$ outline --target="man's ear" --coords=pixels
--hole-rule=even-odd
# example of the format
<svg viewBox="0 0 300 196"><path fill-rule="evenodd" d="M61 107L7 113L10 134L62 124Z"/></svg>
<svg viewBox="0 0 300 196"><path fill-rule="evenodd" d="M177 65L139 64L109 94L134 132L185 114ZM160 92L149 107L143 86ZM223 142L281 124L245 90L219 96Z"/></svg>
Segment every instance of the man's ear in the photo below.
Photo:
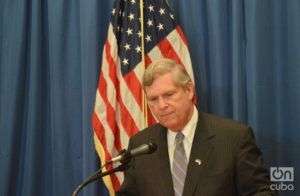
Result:
<svg viewBox="0 0 300 196"><path fill-rule="evenodd" d="M186 90L188 93L188 98L191 100L193 100L195 95L195 90L194 86L192 82L189 82L186 88Z"/></svg>

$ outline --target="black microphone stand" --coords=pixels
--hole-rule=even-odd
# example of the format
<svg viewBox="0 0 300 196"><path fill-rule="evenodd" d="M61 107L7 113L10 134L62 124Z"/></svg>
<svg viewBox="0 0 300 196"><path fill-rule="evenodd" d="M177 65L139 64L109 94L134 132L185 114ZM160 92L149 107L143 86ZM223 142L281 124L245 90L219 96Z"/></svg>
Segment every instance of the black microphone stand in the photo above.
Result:
<svg viewBox="0 0 300 196"><path fill-rule="evenodd" d="M88 184L98 179L111 174L119 171L123 171L129 168L128 164L134 156L136 156L144 154L148 154L152 153L157 149L157 145L151 142L147 145L142 145L130 151L124 150L122 150L119 154L120 158L113 160L113 159L107 162L103 165L102 165L100 169L88 178L81 184L76 188L72 195L72 196L76 196L81 189ZM118 161L122 164L110 170L103 172L102 173L102 168L103 168L108 165L114 163L112 162Z"/></svg>
<svg viewBox="0 0 300 196"><path fill-rule="evenodd" d="M128 162L120 165L115 168L112 169L104 172L101 171L101 169L96 172L87 179L75 189L72 195L73 196L77 196L78 193L83 187L92 182L107 175L109 175L116 172L123 171L127 169L128 169Z"/></svg>

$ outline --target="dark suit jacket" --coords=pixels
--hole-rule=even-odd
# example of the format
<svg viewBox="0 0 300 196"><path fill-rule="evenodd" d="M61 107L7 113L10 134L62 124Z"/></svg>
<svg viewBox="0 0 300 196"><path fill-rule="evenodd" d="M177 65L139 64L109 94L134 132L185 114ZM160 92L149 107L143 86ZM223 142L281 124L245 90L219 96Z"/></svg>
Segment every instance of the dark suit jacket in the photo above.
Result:
<svg viewBox="0 0 300 196"><path fill-rule="evenodd" d="M270 184L268 172L263 166L263 162L261 152L257 146L251 128L231 120L204 113L199 113L199 118L194 137L188 168L183 196L216 196L220 195L224 196L239 195L271 195L275 194L270 191ZM125 173L125 178L118 195L135 196L174 196L167 145L167 129L159 124L157 124L138 133L130 139L129 148L133 148L150 141L155 142L158 146L157 151L149 155L144 155L131 160L130 167ZM196 158L201 160L201 165L195 162Z"/></svg>

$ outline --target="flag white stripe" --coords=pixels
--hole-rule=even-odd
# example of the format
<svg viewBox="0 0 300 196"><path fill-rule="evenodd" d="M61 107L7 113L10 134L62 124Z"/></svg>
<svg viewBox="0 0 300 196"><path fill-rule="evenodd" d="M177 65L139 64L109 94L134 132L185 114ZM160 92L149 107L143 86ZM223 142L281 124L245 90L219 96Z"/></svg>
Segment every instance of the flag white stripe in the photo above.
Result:
<svg viewBox="0 0 300 196"><path fill-rule="evenodd" d="M121 116L119 103L116 103L116 91L113 82L111 81L109 76L107 72L109 70L109 66L107 61L106 60L106 52L104 52L105 55L103 55L103 64L102 64L104 72L103 70L103 77L104 77L107 84L107 94L108 100L112 107L114 108L117 118L114 117L117 123L119 129L120 135L120 139L122 149L123 148L127 147L129 138L127 133L122 125L121 120Z"/></svg>
<svg viewBox="0 0 300 196"><path fill-rule="evenodd" d="M144 116L140 106L139 105L136 101L133 95L131 90L128 87L122 76L120 69L116 69L118 70L118 75L120 86L120 91L121 99L122 99L125 106L130 113L138 129L142 129L143 127L143 116Z"/></svg>
<svg viewBox="0 0 300 196"><path fill-rule="evenodd" d="M117 71L117 77L119 81L120 89L120 94L121 98L123 101L123 103L129 112L130 112L131 116L139 129L145 128L143 126L144 119L140 117L143 117L143 114L138 103L136 101L132 93L132 92L125 82L121 72L121 69L117 67L116 69ZM118 57L118 56L113 55L115 47L110 47L110 52L114 62L116 63L116 66L120 66L120 60ZM116 42L116 40L115 36L109 36L109 38L108 40L110 44L111 45Z"/></svg>
<svg viewBox="0 0 300 196"><path fill-rule="evenodd" d="M116 110L116 94L115 85L112 81L109 75L109 65L107 61L106 54L106 52L103 52L102 70L105 70L103 71L102 72L103 77L105 80L107 85L106 92L107 98L111 106Z"/></svg>
<svg viewBox="0 0 300 196"><path fill-rule="evenodd" d="M152 62L161 58L165 58L164 57L161 52L159 48L156 46L152 49L151 49L149 53L148 54L148 55Z"/></svg>
<svg viewBox="0 0 300 196"><path fill-rule="evenodd" d="M138 62L138 65L133 69L135 70L133 70L141 85L142 87L142 77L144 73L145 69L145 67L142 63L141 61L139 64Z"/></svg>
<svg viewBox="0 0 300 196"><path fill-rule="evenodd" d="M184 42L182 40L176 29L175 29L165 38L169 41L177 55L178 55L181 61L186 68L186 69L190 76L192 80L193 81L194 81L194 77L193 72L191 61L188 49Z"/></svg>
<svg viewBox="0 0 300 196"><path fill-rule="evenodd" d="M96 100L97 100L95 104L95 113L97 117L101 123L104 129L104 133L106 141L106 146L111 156L114 156L118 154L118 152L116 148L115 147L114 142L115 138L109 125L106 120L107 118L106 108L102 106L105 106L105 104L98 90L96 93Z"/></svg>

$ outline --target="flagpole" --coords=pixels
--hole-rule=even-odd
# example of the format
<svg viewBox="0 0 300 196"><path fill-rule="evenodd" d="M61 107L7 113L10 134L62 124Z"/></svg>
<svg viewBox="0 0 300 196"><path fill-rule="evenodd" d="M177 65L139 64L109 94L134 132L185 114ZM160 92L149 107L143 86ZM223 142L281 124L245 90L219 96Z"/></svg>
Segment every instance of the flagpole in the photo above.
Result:
<svg viewBox="0 0 300 196"><path fill-rule="evenodd" d="M146 69L145 60L145 54L144 37L144 18L143 5L144 1L142 0L140 0L140 16L141 34L141 56L142 60L141 61L142 65L141 65L144 69L144 70ZM142 108L144 116L144 127L147 127L148 125L147 121L148 117L147 110L147 103L144 91L142 91L142 96L143 104Z"/></svg>

